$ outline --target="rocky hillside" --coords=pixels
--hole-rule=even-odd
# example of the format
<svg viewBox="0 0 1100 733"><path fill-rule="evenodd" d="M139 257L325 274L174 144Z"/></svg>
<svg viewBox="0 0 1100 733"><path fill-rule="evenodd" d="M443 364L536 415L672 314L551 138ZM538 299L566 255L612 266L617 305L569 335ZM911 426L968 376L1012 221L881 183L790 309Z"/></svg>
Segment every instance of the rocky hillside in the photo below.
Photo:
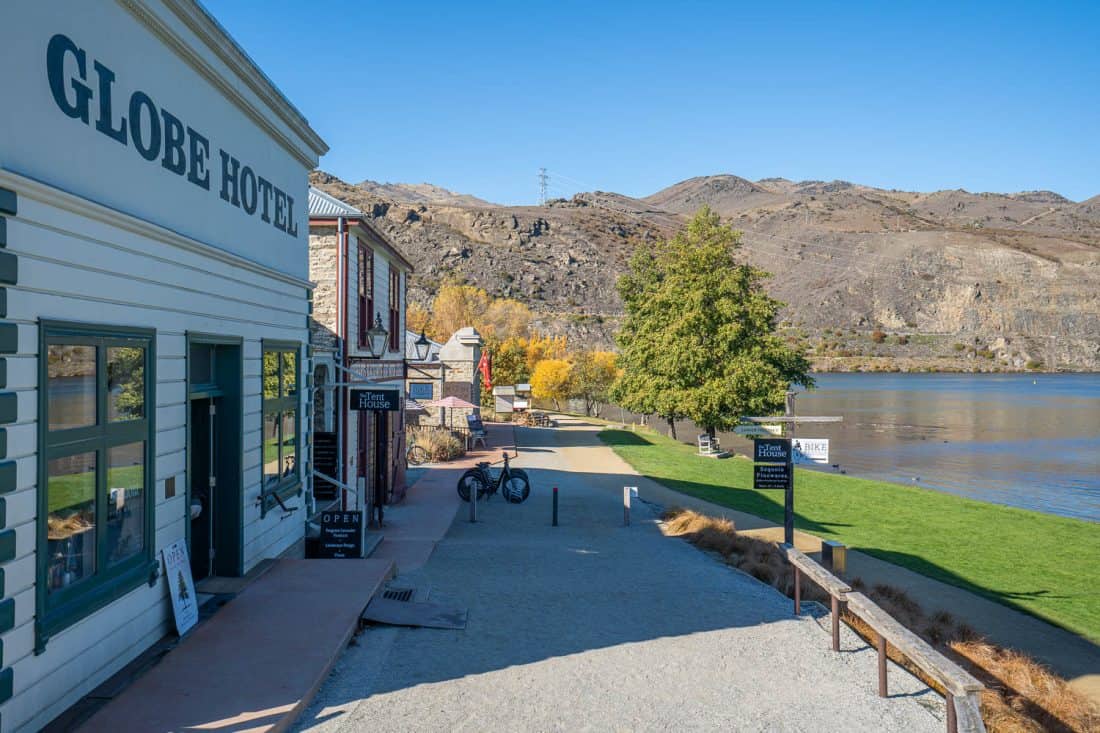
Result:
<svg viewBox="0 0 1100 733"><path fill-rule="evenodd" d="M585 193L541 207L501 207L430 186L351 185L317 171L312 183L364 210L417 265L411 296L426 303L442 278L454 274L495 293L525 300L536 311L544 328L586 343L609 344L621 308L613 287L633 249L648 237L665 237L702 205L709 205L743 232L743 256L774 274L769 288L788 305L783 316L788 329L810 341L819 368L1056 369L1100 369L1100 196L1077 204L1047 190L1012 194L970 193L962 190L921 193L886 190L840 181L748 180L730 175L693 178L641 199L601 192Z"/></svg>

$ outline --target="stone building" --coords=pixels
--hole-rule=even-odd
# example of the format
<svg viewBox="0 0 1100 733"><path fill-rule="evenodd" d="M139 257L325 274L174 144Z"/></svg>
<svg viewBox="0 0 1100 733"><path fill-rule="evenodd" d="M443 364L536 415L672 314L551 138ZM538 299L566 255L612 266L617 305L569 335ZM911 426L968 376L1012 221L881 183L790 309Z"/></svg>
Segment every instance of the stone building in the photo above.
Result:
<svg viewBox="0 0 1100 733"><path fill-rule="evenodd" d="M481 374L477 367L481 357L482 339L474 327L465 327L455 332L445 344L431 343L427 360L417 360L410 345L406 389L408 396L422 405L449 396L454 396L475 405L480 405ZM466 416L480 410L467 408L444 409L426 405L424 410L409 411L406 416L410 424L425 426L439 426L444 418L448 426L466 428ZM419 336L410 332L406 336L411 342Z"/></svg>
<svg viewBox="0 0 1100 733"><path fill-rule="evenodd" d="M407 279L414 267L356 208L313 187L309 192L310 277L314 284L310 330L314 356L312 395L315 409L315 469L330 480L317 479L314 492L320 508L333 503L364 508L379 516L381 507L405 495L405 430L404 407L405 357L405 314ZM395 396L396 410L358 410L352 399L368 391Z"/></svg>

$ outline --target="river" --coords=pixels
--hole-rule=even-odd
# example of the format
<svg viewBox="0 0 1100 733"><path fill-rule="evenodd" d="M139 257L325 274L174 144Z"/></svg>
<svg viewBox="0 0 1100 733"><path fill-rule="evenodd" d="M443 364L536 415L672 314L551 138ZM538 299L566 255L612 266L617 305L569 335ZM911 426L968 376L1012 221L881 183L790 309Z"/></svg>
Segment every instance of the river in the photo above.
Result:
<svg viewBox="0 0 1100 733"><path fill-rule="evenodd" d="M829 464L817 469L920 486L992 502L1100 522L1100 374L816 374L817 387L796 397L796 414L843 416L841 424L799 425L798 437L830 439ZM751 450L750 442L733 434L719 434L722 446L741 453ZM681 440L693 440L698 430L687 421L676 428ZM607 408L606 417L618 418L618 408Z"/></svg>

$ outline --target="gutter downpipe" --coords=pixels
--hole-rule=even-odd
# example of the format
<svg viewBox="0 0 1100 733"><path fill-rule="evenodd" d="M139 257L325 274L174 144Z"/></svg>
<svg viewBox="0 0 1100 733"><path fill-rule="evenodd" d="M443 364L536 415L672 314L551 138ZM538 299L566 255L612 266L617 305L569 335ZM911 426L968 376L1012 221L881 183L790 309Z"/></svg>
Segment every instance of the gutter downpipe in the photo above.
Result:
<svg viewBox="0 0 1100 733"><path fill-rule="evenodd" d="M342 287L346 280L347 263L346 258L346 219L340 216L337 221L337 287L339 291L337 297L337 328L340 347L340 364L347 369L346 314L346 288ZM338 400L340 407L338 411L339 435L337 454L340 482L346 484L347 477L346 455L349 427L347 416L347 388L341 385ZM348 509L346 492L341 489L341 509Z"/></svg>

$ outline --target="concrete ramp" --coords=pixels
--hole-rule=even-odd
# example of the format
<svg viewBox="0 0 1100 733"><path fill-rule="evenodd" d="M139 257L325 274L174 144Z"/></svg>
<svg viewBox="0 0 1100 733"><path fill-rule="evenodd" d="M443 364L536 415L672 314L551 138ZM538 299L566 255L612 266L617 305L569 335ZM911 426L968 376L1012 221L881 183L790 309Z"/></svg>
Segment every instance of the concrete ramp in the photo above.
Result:
<svg viewBox="0 0 1100 733"><path fill-rule="evenodd" d="M141 676L79 729L88 732L150 731L280 731L288 728L318 689L359 624L362 613L381 586L393 576L395 566L391 560L282 560L194 631L149 672Z"/></svg>

